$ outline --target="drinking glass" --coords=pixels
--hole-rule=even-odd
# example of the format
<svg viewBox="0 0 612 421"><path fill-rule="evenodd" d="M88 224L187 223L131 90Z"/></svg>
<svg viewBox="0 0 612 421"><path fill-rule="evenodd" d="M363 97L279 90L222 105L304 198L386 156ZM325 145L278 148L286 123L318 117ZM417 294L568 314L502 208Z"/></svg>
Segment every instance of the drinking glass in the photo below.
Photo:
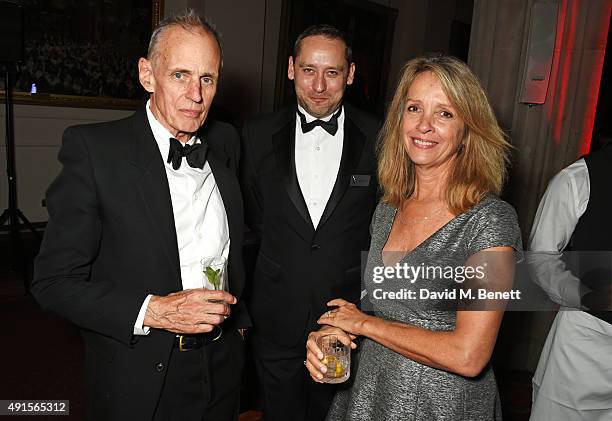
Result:
<svg viewBox="0 0 612 421"><path fill-rule="evenodd" d="M204 288L215 290L227 290L226 274L227 270L227 259L223 256L218 255L216 256L208 256L203 258L201 262L203 277L203 284Z"/></svg>
<svg viewBox="0 0 612 421"><path fill-rule="evenodd" d="M324 355L322 362L326 365L327 369L326 373L323 374L322 382L335 384L336 383L341 383L347 380L350 375L350 364L351 354L350 347L343 344L336 335L327 335L320 337L317 341L317 345Z"/></svg>

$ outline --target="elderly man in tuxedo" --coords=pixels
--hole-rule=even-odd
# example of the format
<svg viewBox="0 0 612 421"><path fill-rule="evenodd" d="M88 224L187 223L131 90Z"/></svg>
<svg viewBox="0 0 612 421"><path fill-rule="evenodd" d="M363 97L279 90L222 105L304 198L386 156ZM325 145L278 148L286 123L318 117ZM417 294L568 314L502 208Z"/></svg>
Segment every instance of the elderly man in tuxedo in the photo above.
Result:
<svg viewBox="0 0 612 421"><path fill-rule="evenodd" d="M241 251L243 226L242 203L237 175L240 137L232 127L206 118L217 88L222 61L221 47L215 29L191 11L163 21L152 35L147 58L141 58L138 64L140 82L150 95L147 104L125 120L70 127L65 131L59 159L64 167L47 192L49 223L37 262L31 291L42 306L60 314L81 328L85 349L87 420L237 420L241 371L243 364L243 341L240 330L251 323L241 299L244 282ZM226 259L228 291L206 289L200 261L206 256L219 256Z"/></svg>
<svg viewBox="0 0 612 421"><path fill-rule="evenodd" d="M298 35L293 54L289 59L288 76L294 83L298 103L271 114L257 117L245 123L243 130L243 158L241 172L247 221L261 243L255 267L253 287L248 301L254 324L253 339L257 372L263 384L265 421L286 419L316 421L325 417L335 390L334 386L314 384L304 367L306 339L310 331L319 329L315 322L326 309L326 302L341 295L357 302L360 292L361 252L369 248L369 224L377 199L376 165L374 144L380 125L374 117L343 102L345 88L353 83L356 69L346 37L340 30L327 25L314 25Z"/></svg>

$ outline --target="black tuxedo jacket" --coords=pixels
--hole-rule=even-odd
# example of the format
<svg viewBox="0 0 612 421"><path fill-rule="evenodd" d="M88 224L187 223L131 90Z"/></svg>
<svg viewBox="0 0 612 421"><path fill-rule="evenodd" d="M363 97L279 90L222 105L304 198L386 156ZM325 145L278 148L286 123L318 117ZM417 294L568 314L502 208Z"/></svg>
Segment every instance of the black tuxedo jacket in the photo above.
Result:
<svg viewBox="0 0 612 421"><path fill-rule="evenodd" d="M336 181L318 227L314 228L298 182L295 166L295 106L251 120L243 125L243 151L241 177L248 225L256 234L261 243L255 267L254 280L248 299L249 309L256 333L271 342L288 347L301 346L309 332L317 328L315 321L327 309L326 301L339 297L358 303L361 286L361 253L369 248L369 224L377 202L377 185L375 150L375 141L381 124L372 116L345 104L344 140L340 166Z"/></svg>
<svg viewBox="0 0 612 421"><path fill-rule="evenodd" d="M148 336L133 336L133 327L146 294L165 295L182 289L177 243L171 199L163 161L149 125L144 107L129 118L113 122L70 127L65 132L59 158L64 167L47 192L47 203L50 216L40 253L35 263L35 275L30 289L42 307L58 313L82 328L85 347L87 406L87 419L130 420L151 418L159 397L175 335L170 332L152 329ZM223 329L249 327L250 321L244 304L240 298L244 285L244 270L242 265L243 207L237 175L239 155L239 138L234 128L224 123L207 121L199 134L210 146L208 159L220 191L227 215L231 242L228 266L229 289L239 300ZM239 382L241 367L236 367L237 373L230 374Z"/></svg>

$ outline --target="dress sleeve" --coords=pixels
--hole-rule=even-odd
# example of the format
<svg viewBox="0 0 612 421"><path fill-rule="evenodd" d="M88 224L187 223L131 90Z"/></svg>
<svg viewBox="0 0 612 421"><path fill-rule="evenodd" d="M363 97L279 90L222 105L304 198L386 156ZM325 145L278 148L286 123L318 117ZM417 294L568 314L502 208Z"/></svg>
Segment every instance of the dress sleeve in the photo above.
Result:
<svg viewBox="0 0 612 421"><path fill-rule="evenodd" d="M468 244L468 255L472 255L482 250L495 247L511 247L515 250L517 261L522 260L523 256L521 235L517 215L513 207L507 203L499 199L495 198L482 206L478 212Z"/></svg>

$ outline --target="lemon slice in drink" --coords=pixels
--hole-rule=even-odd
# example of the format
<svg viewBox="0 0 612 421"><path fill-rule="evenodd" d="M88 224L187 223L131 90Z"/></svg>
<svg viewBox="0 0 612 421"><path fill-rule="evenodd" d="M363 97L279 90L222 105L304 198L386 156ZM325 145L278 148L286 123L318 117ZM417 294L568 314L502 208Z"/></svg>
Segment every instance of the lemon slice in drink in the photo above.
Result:
<svg viewBox="0 0 612 421"><path fill-rule="evenodd" d="M332 355L328 355L323 358L322 362L326 365L329 378L330 377L337 378L343 376L345 372L345 369L342 363L336 356Z"/></svg>
<svg viewBox="0 0 612 421"><path fill-rule="evenodd" d="M335 372L335 374L334 372L336 378L343 376L345 372L345 370L341 362L342 361L336 361Z"/></svg>

